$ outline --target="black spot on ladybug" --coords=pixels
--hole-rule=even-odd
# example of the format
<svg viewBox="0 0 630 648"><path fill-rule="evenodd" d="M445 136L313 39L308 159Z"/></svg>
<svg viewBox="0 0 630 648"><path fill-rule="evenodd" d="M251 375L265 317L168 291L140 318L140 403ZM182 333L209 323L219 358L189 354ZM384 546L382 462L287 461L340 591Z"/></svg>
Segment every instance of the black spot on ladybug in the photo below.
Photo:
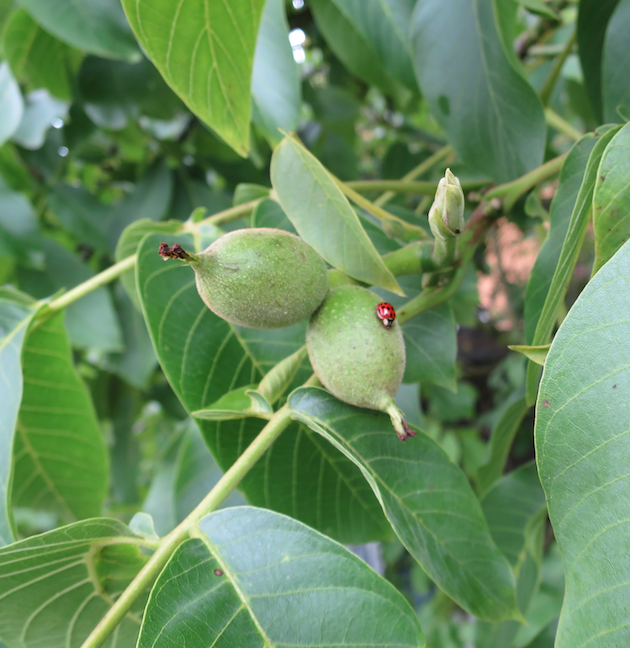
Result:
<svg viewBox="0 0 630 648"><path fill-rule="evenodd" d="M215 576L219 576L217 577L223 576L224 572L220 569L215 569L214 572Z"/></svg>
<svg viewBox="0 0 630 648"><path fill-rule="evenodd" d="M544 400L543 405L545 407L549 407L550 405L551 404L549 400Z"/></svg>

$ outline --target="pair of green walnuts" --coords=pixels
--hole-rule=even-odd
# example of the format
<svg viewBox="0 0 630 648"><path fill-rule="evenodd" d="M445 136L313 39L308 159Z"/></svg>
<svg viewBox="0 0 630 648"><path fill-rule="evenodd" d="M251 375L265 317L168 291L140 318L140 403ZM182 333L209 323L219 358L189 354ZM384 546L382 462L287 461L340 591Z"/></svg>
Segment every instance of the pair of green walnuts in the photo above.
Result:
<svg viewBox="0 0 630 648"><path fill-rule="evenodd" d="M405 423L393 400L402 381L405 365L405 347L401 329L397 322L386 320L387 327L377 315L376 307L381 300L375 293L355 285L344 285L329 290L327 268L322 258L303 240L285 231L267 228L250 228L231 232L221 237L200 254L189 254L176 244L171 248L165 244L160 245L160 254L165 258L178 258L190 264L195 272L197 289L204 303L216 314L228 322L249 328L266 329L286 327L310 317L307 332L307 347L313 370L323 385L339 399L356 406L383 411L389 414L397 434L401 441L415 434Z"/></svg>

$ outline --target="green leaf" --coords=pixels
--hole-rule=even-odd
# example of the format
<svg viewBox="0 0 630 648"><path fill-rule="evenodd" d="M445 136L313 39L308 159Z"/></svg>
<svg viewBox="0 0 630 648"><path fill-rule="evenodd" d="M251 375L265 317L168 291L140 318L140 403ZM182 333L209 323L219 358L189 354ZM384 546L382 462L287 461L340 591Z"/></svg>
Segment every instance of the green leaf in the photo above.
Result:
<svg viewBox="0 0 630 648"><path fill-rule="evenodd" d="M602 156L607 146L622 126L602 126L595 134L600 136L592 149L571 217L556 268L533 336L532 345L536 346L548 343L551 337L559 308L564 299L570 278L573 273L589 222L592 209L593 195L597 172ZM527 400L530 405L535 402L541 367L529 361L527 377Z"/></svg>
<svg viewBox="0 0 630 648"><path fill-rule="evenodd" d="M395 79L411 90L417 92L417 85L414 74L412 60L412 50L409 35L409 26L414 5L414 0L364 0L360 2L353 0L315 0L312 4L318 26L332 49L349 70L368 81L383 86L386 91L389 81L383 82L382 76ZM377 69L372 68L373 63L377 64ZM338 39L343 33L344 39Z"/></svg>
<svg viewBox="0 0 630 648"><path fill-rule="evenodd" d="M5 61L0 64L0 145L10 138L17 129L21 121L23 113L24 107L22 96L18 85L12 74L8 65Z"/></svg>
<svg viewBox="0 0 630 648"><path fill-rule="evenodd" d="M63 648L80 645L109 609L115 599L145 563L146 559L140 548L153 545L117 520L97 519L77 523L24 540L0 549L0 605L4 613L0 616L0 638L12 648L39 645L49 648ZM115 630L114 640L107 646L128 648L134 645L140 626L139 617L146 603L147 594L142 594Z"/></svg>
<svg viewBox="0 0 630 648"><path fill-rule="evenodd" d="M233 206L237 206L248 202L262 198L264 199L268 198L270 191L269 187L250 183L239 183L234 190L233 202Z"/></svg>
<svg viewBox="0 0 630 648"><path fill-rule="evenodd" d="M550 227L547 237L538 254L527 284L525 300L525 333L527 344L531 345L536 329L562 248L568 229L571 217L584 176L590 155L599 137L593 133L588 133L574 144L561 170L558 187L554 195L550 210Z"/></svg>
<svg viewBox="0 0 630 648"><path fill-rule="evenodd" d="M508 345L509 349L525 355L529 359L540 366L544 366L545 360L549 350L550 344L533 346L523 345Z"/></svg>
<svg viewBox="0 0 630 648"><path fill-rule="evenodd" d="M162 235L147 235L140 246L137 275L144 313L160 363L173 389L189 412L206 408L231 390L257 383L271 367L304 345L304 325L271 331L236 328L213 314L203 303L197 294L193 270L175 261L164 262L157 252ZM292 424L243 480L241 488L250 503L286 513L345 542L360 542L389 536L391 531L374 496L357 468L317 435L303 426ZM199 428L222 470L228 469L262 428L265 422L252 418L233 421L199 421ZM176 239L186 249L196 249L189 234Z"/></svg>
<svg viewBox="0 0 630 648"><path fill-rule="evenodd" d="M135 222L128 226L119 237L115 252L115 260L119 262L132 255L137 253L140 244L146 235L159 232L164 239L182 232L183 226L180 221L169 221L156 223L148 219L142 219ZM120 280L128 295L136 307L141 311L141 306L138 293L135 268L126 272L121 276Z"/></svg>
<svg viewBox="0 0 630 648"><path fill-rule="evenodd" d="M104 286L86 295L79 300L68 306L66 323L70 337L74 345L84 348L94 347L107 352L116 352L123 348L122 337L111 295L108 288ZM54 241L45 238L44 245L47 271L55 291L63 288L68 290L91 278L95 273L75 255Z"/></svg>
<svg viewBox="0 0 630 648"><path fill-rule="evenodd" d="M266 0L259 29L254 59L252 78L253 120L273 147L281 140L282 136L278 129L291 130L296 129L301 109L301 86L297 67L288 35L289 29L283 0Z"/></svg>
<svg viewBox="0 0 630 648"><path fill-rule="evenodd" d="M79 6L72 0L59 0L53 4L46 0L21 0L22 5L43 28L67 44L90 53L107 58L135 61L140 60L140 52L121 8L119 0L83 0Z"/></svg>
<svg viewBox="0 0 630 648"><path fill-rule="evenodd" d="M265 199L257 206L252 215L252 227L271 227L281 229L297 234L297 232L293 225L286 215L281 206L275 200Z"/></svg>
<svg viewBox="0 0 630 648"><path fill-rule="evenodd" d="M12 465L14 434L20 405L22 398L23 385L21 355L28 327L38 308L36 304L24 300L20 293L0 288L0 371L2 382L0 393L0 410L3 414L0 418L0 546L11 542L14 537L11 501Z"/></svg>
<svg viewBox="0 0 630 648"><path fill-rule="evenodd" d="M189 648L240 646L244 648L263 646L299 646L325 647L346 645L384 647L421 647L425 645L423 634L414 612L401 594L356 556L328 538L289 518L264 510L242 507L213 513L202 519L193 537L180 546L167 564L151 592L137 648L158 648L184 644Z"/></svg>
<svg viewBox="0 0 630 648"><path fill-rule="evenodd" d="M421 90L432 112L444 129L450 142L466 163L500 183L512 180L540 165L543 160L546 130L542 105L532 87L511 64L503 49L497 26L492 3L479 0L421 0L414 11L412 30L415 49L415 67Z"/></svg>
<svg viewBox="0 0 630 648"><path fill-rule="evenodd" d="M630 617L627 604L629 589L625 560L630 512L630 484L628 480L628 441L627 390L630 383L630 311L625 297L630 290L630 244L626 243L608 263L600 269L577 299L553 340L545 366L536 407L535 443L540 476L548 502L550 517L562 555L566 579L566 593L559 624L556 647L563 648L588 645L593 648L629 645L630 641Z"/></svg>
<svg viewBox="0 0 630 648"><path fill-rule="evenodd" d="M14 11L5 25L2 37L2 43L4 54L15 76L20 79L26 79L32 88L47 88L54 97L66 100L71 99L71 70L79 60L80 54L74 51L64 43L52 36L40 27L25 10L20 8Z"/></svg>
<svg viewBox="0 0 630 648"><path fill-rule="evenodd" d="M108 480L107 451L89 392L73 366L72 350L63 325L63 312L36 327L29 333L22 352L22 365L24 385L16 431L14 455L13 505L53 511L66 520L71 521L99 515L107 492Z"/></svg>
<svg viewBox="0 0 630 648"><path fill-rule="evenodd" d="M524 395L509 405L493 429L489 445L489 455L487 461L479 468L475 478L479 494L483 496L502 475L510 448L523 419L529 408Z"/></svg>
<svg viewBox="0 0 630 648"><path fill-rule="evenodd" d="M579 55L586 88L598 122L603 122L602 93L602 62L604 43L607 26L619 0L580 0L577 24L577 35Z"/></svg>
<svg viewBox="0 0 630 648"><path fill-rule="evenodd" d="M39 224L32 204L23 193L16 191L6 185L0 177L0 255L15 259L23 265L41 265L41 238Z"/></svg>
<svg viewBox="0 0 630 648"><path fill-rule="evenodd" d="M271 178L281 206L301 237L318 251L321 256L333 266L360 281L385 288L397 294L404 294L392 274L387 268L361 225L356 214L333 179L315 157L292 137L287 136L274 152L271 165Z"/></svg>
<svg viewBox="0 0 630 648"><path fill-rule="evenodd" d="M303 388L293 392L289 399L292 415L322 435L359 466L379 499L388 518L402 542L434 582L461 606L481 619L496 621L517 616L514 577L506 560L492 540L480 506L465 476L432 439L421 432L404 444L397 440L388 417L342 403L323 390L315 388Z"/></svg>
<svg viewBox="0 0 630 648"><path fill-rule="evenodd" d="M602 87L603 121L615 123L621 122L617 108L621 106L626 113L630 108L630 54L627 44L627 35L630 28L630 0L620 0L610 18L606 30L602 53L602 60L601 79Z"/></svg>
<svg viewBox="0 0 630 648"><path fill-rule="evenodd" d="M167 82L195 114L216 132L243 157L249 152L249 125L251 110L251 79L257 34L265 0L233 0L229 3L198 0L177 4L169 0L123 0L123 5L136 36L149 57Z"/></svg>
<svg viewBox="0 0 630 648"><path fill-rule="evenodd" d="M525 614L529 611L534 596L539 587L542 556L542 543L546 519L546 506L545 497L537 475L535 462L529 462L510 473L497 482L482 500L481 504L493 538L515 570L517 577L517 598L520 610ZM505 648L512 645L515 638L523 625L517 621L509 620L496 624L479 623L477 631L477 644L486 648Z"/></svg>
<svg viewBox="0 0 630 648"><path fill-rule="evenodd" d="M630 124L626 124L613 138L603 154L596 177L593 201L593 224L595 236L595 259L593 265L593 274L597 272L617 251L630 236L630 145Z"/></svg>
<svg viewBox="0 0 630 648"><path fill-rule="evenodd" d="M433 383L447 388L456 392L456 366L457 344L456 325L451 308L449 303L445 303L422 313L403 325L402 329L404 335L407 358L404 377L404 382L409 383L419 382L426 383Z"/></svg>
<svg viewBox="0 0 630 648"><path fill-rule="evenodd" d="M332 0L311 0L309 7L312 11L317 28L334 54L351 73L367 83L378 87L387 94L395 93L395 87L377 54L373 44L364 37L357 28L338 8Z"/></svg>
<svg viewBox="0 0 630 648"><path fill-rule="evenodd" d="M106 364L109 370L116 374L127 383L141 390L146 390L149 386L151 378L157 366L157 360L144 319L124 289L120 284L116 289L114 297L117 307L118 316L121 327L124 345L124 351L120 353L110 354L107 359Z"/></svg>

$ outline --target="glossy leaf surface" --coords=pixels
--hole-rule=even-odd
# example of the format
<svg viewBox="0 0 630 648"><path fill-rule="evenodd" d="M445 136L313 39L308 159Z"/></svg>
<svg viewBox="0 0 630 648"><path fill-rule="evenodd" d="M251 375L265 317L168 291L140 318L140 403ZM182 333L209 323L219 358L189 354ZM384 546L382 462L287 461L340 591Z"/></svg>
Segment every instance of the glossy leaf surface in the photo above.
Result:
<svg viewBox="0 0 630 648"><path fill-rule="evenodd" d="M536 408L535 443L541 480L547 497L551 522L562 553L566 579L566 594L558 630L556 648L583 646L605 648L630 643L630 619L627 603L629 593L630 571L627 561L627 539L630 516L630 485L627 458L629 450L627 389L630 384L630 310L625 296L630 292L630 244L626 243L589 283L574 304L555 337L546 362Z"/></svg>
<svg viewBox="0 0 630 648"><path fill-rule="evenodd" d="M361 281L388 289L398 294L402 292L396 280L387 268L360 223L358 217L333 179L324 167L302 144L288 135L274 151L271 169L271 179L281 205L301 237L334 267Z"/></svg>
<svg viewBox="0 0 630 648"><path fill-rule="evenodd" d="M324 647L350 645L409 648L425 646L424 638L414 611L396 589L345 548L298 522L272 512L248 507L238 507L210 514L200 521L199 530L176 551L153 588L143 623L138 648L158 648L184 644L190 648L239 646L243 648L270 646L303 646Z"/></svg>
<svg viewBox="0 0 630 648"><path fill-rule="evenodd" d="M388 417L368 410L362 410L340 402L323 389L302 388L292 393L289 399L292 415L322 435L359 466L379 499L387 516L398 536L433 581L460 605L480 618L497 621L517 615L513 575L505 559L492 540L479 504L463 473L431 438L421 432L403 444L397 439Z"/></svg>
<svg viewBox="0 0 630 648"><path fill-rule="evenodd" d="M445 130L450 142L463 159L498 182L509 181L542 164L546 130L542 106L532 87L511 64L503 48L498 31L493 3L479 0L423 0L416 5L412 27L415 52L415 69L421 90L436 118Z"/></svg>
<svg viewBox="0 0 630 648"><path fill-rule="evenodd" d="M0 639L10 647L30 648L44 645L48 648L65 648L81 644L146 561L139 547L146 544L143 538L132 533L129 528L117 520L96 519L77 523L0 548L0 602L3 612L0 616ZM146 601L146 594L142 594L129 613L122 621L106 645L110 648L131 648L134 644L140 628L139 616Z"/></svg>
<svg viewBox="0 0 630 648"><path fill-rule="evenodd" d="M216 316L203 304L196 291L193 270L176 261L163 262L157 252L162 235L148 235L140 246L137 276L145 316L161 365L174 390L189 412L206 408L231 390L254 384L278 361L299 349L304 343L304 325L270 331L236 328ZM363 542L371 539L387 537L391 532L376 499L356 466L305 426L294 424L285 431L242 482L241 488L250 503L289 514L328 534L347 542ZM198 421L202 433L219 466L226 471L263 427L264 420L245 418L237 421ZM186 249L196 249L190 236L178 236L178 242Z"/></svg>
<svg viewBox="0 0 630 648"><path fill-rule="evenodd" d="M597 174L593 199L593 224L595 236L595 259L593 265L593 274L599 270L617 251L630 236L630 126L625 125L613 138L603 154Z"/></svg>
<svg viewBox="0 0 630 648"><path fill-rule="evenodd" d="M249 126L251 111L251 80L256 41L265 0L235 0L231 2L208 2L201 0L177 4L169 0L123 0L123 5L137 38L166 81L195 114L216 132L241 155L246 155L249 149Z"/></svg>

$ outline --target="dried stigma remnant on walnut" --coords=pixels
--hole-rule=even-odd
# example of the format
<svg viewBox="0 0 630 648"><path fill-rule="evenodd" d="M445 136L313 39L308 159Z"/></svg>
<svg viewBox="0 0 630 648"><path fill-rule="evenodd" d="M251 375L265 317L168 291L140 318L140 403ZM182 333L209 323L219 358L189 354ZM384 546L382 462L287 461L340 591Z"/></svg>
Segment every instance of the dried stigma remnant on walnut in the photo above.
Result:
<svg viewBox="0 0 630 648"><path fill-rule="evenodd" d="M268 228L253 228L233 231L220 237L200 254L188 253L175 243L172 248L162 243L159 253L166 259L173 258L180 259L190 264L195 272L197 289L204 303L216 314L230 323L256 329L269 329L287 327L308 318L324 299L328 288L328 274L324 261L309 245L293 234L280 230Z"/></svg>
<svg viewBox="0 0 630 648"><path fill-rule="evenodd" d="M324 386L336 397L355 406L379 410L389 414L398 437L403 440L415 434L404 422L402 414L395 404L394 399L403 377L405 365L405 347L402 332L398 323L394 320L390 328L385 328L374 312L381 299L374 293L358 286L340 286L330 291L320 308L312 316L307 329L307 348L313 369Z"/></svg>

